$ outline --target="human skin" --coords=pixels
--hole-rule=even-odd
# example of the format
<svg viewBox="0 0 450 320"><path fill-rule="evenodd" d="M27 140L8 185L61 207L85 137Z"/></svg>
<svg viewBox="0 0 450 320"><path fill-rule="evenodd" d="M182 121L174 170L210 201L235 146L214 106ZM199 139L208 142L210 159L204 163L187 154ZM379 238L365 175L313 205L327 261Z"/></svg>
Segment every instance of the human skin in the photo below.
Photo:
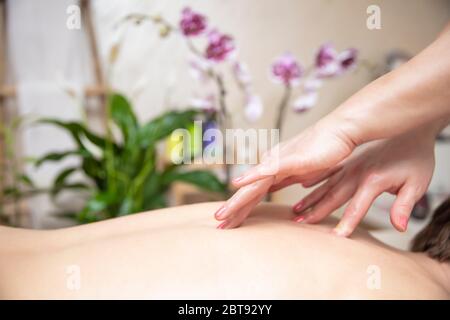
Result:
<svg viewBox="0 0 450 320"><path fill-rule="evenodd" d="M242 188L224 205L228 210L221 210L226 214L221 217L216 214L216 218L225 221L218 227L227 229L239 226L245 219L257 199L269 191L274 191L295 183L300 183L305 187L312 187L324 181L316 190L293 206L293 210L300 215L296 221L304 223L317 223L343 205L349 202L344 214L335 232L342 236L349 236L363 218L376 198L385 191L398 196L392 206L390 215L393 226L400 231L405 231L412 210L415 204L425 193L429 185L434 169L434 147L436 135L441 128L432 125L389 139L373 141L359 147L347 158L319 175L308 177L300 175L293 175L274 183L263 179ZM248 210L241 210L242 206Z"/></svg>
<svg viewBox="0 0 450 320"><path fill-rule="evenodd" d="M380 140L369 143L359 148L354 153L335 168L329 176L302 182L304 187L311 187L326 181L294 206L294 211L301 215L297 218L297 222L317 223L347 202L349 202L338 225L334 230L338 235L349 236L360 222L376 198L384 192L387 192L398 196L392 206L390 214L392 225L399 231L406 231L409 218L415 204L425 194L431 180L435 165L434 152L435 133L431 131L421 130L387 140Z"/></svg>
<svg viewBox="0 0 450 320"><path fill-rule="evenodd" d="M76 227L50 231L25 230L0 227L0 299L155 299L290 299L315 298L348 299L356 298L379 299L450 299L450 266L446 263L439 263L423 254L400 251L382 244L360 228L349 238L338 237L330 232L335 222L329 219L320 225L303 225L291 221L294 216L289 207L272 205L259 205L245 223L247 227L226 231L214 229L215 221L210 214L223 203L206 203L154 211ZM73 267L79 268L79 289L75 290L70 286Z"/></svg>
<svg viewBox="0 0 450 320"><path fill-rule="evenodd" d="M238 226L245 216L267 193L281 185L288 185L292 182L302 182L328 175L340 162L349 157L357 146L379 139L390 139L426 128L437 133L450 120L450 92L449 88L450 78L450 23L437 39L428 47L406 64L376 80L352 96L334 111L295 137L279 145L262 158L262 162L234 181L235 186L241 189L214 216L221 221L220 228L230 228Z"/></svg>

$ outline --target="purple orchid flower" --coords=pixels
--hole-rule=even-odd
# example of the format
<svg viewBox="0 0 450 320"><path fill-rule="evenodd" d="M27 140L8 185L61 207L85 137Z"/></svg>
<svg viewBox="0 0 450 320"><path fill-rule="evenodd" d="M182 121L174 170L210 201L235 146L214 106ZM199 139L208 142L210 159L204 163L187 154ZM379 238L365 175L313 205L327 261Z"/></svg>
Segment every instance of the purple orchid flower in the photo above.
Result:
<svg viewBox="0 0 450 320"><path fill-rule="evenodd" d="M298 63L293 55L289 53L285 53L277 58L274 62L272 66L272 73L276 82L280 82L287 86L292 86L297 84L303 72L302 67Z"/></svg>
<svg viewBox="0 0 450 320"><path fill-rule="evenodd" d="M188 37L192 36L196 36L200 34L206 30L207 25L206 21L206 17L200 14L193 11L188 7L185 7L182 12L182 16L179 25L181 30L184 35Z"/></svg>
<svg viewBox="0 0 450 320"><path fill-rule="evenodd" d="M235 50L233 39L231 36L221 33L216 30L212 30L208 35L208 45L206 49L206 55L205 53L206 58L212 61L217 62L221 62L228 58L231 52Z"/></svg>
<svg viewBox="0 0 450 320"><path fill-rule="evenodd" d="M356 64L357 55L358 53L356 49L350 48L339 53L336 50L332 44L326 43L321 46L318 51L316 57L316 62L315 64L317 76L323 78L329 78L338 76L349 70L351 68Z"/></svg>

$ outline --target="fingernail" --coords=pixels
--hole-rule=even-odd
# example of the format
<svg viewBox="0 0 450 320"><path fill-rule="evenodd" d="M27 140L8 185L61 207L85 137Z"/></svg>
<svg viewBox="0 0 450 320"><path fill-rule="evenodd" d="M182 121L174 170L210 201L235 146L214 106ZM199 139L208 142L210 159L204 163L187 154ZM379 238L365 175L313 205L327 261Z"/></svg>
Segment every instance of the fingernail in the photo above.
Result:
<svg viewBox="0 0 450 320"><path fill-rule="evenodd" d="M227 221L226 221L217 226L217 229L224 229L225 225L226 227Z"/></svg>
<svg viewBox="0 0 450 320"><path fill-rule="evenodd" d="M235 178L231 181L234 183L236 183L234 184L241 182L244 177L245 176L241 176L236 178Z"/></svg>
<svg viewBox="0 0 450 320"><path fill-rule="evenodd" d="M408 217L403 215L400 215L398 219L398 222L403 232L407 230L408 221L409 221Z"/></svg>
<svg viewBox="0 0 450 320"><path fill-rule="evenodd" d="M224 205L222 206L216 211L215 215L216 219L220 219L224 217L223 216L225 211L225 207Z"/></svg>
<svg viewBox="0 0 450 320"><path fill-rule="evenodd" d="M303 222L306 218L306 216L302 215L301 216L294 218L294 221L298 223L299 223Z"/></svg>
<svg viewBox="0 0 450 320"><path fill-rule="evenodd" d="M300 201L296 204L295 204L293 208L294 212L298 212L302 210L304 206L304 201L302 200Z"/></svg>

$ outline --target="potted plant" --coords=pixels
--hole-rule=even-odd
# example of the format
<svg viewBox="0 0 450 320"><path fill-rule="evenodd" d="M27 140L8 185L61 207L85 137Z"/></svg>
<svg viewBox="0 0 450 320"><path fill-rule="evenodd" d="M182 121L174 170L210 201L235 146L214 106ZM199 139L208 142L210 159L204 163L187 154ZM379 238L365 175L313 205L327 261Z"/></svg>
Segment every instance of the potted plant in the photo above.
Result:
<svg viewBox="0 0 450 320"><path fill-rule="evenodd" d="M175 129L189 127L194 120L202 117L203 113L198 110L190 109L183 111L170 111L144 124L140 124L127 99L119 94L113 94L108 97L107 126L105 135L99 135L92 132L81 121L65 122L53 119L41 119L38 123L57 126L71 135L76 148L69 150L47 154L36 160L36 167L50 161L59 161L69 156L79 158L79 165L67 168L58 174L49 190L53 198L62 191L70 189L85 190L89 195L83 210L70 215L82 223L91 222L168 206L166 196L172 182L182 181L211 192L226 193L227 187L209 170L186 170L187 166L159 161L157 143L168 137ZM75 172L81 172L88 181L75 181L71 178Z"/></svg>

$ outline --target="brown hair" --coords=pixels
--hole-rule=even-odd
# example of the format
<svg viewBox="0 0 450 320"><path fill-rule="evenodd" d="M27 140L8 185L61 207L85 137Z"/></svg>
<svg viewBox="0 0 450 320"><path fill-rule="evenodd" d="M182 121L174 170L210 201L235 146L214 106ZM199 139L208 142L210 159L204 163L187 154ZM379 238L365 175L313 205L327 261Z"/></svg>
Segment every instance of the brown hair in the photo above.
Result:
<svg viewBox="0 0 450 320"><path fill-rule="evenodd" d="M411 248L411 251L416 252L426 252L430 257L442 262L450 262L450 197L436 209L430 222L413 240Z"/></svg>

